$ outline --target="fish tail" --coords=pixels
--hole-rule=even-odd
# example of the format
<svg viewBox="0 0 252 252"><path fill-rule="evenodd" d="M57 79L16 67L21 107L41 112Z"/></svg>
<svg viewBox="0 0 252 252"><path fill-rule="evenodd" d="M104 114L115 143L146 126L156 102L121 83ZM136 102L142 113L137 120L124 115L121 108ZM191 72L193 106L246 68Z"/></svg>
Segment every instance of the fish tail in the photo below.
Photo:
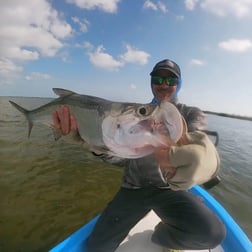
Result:
<svg viewBox="0 0 252 252"><path fill-rule="evenodd" d="M13 106L23 114L24 114L28 122L28 139L30 136L33 125L33 123L29 116L29 110L26 109L22 107L16 103L12 101L9 101Z"/></svg>

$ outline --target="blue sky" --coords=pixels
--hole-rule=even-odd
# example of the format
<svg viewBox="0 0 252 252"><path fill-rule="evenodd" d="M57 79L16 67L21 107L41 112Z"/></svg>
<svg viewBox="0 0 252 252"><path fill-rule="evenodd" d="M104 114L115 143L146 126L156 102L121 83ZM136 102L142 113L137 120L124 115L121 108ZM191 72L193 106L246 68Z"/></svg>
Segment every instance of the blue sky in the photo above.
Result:
<svg viewBox="0 0 252 252"><path fill-rule="evenodd" d="M52 92L52 87L61 87L85 94L93 95L117 101L128 101L146 103L150 101L152 97L149 74L155 63L160 60L170 58L179 64L182 72L183 86L179 94L180 102L199 107L204 110L252 116L252 0L162 0L158 1L150 0L47 0L1 0L0 7L0 96L25 96L56 97Z"/></svg>

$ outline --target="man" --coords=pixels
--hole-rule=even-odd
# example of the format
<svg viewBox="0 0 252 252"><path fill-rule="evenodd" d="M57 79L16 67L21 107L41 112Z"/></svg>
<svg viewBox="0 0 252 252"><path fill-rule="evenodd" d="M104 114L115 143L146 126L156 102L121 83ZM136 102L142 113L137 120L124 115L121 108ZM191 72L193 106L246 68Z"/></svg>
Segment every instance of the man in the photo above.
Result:
<svg viewBox="0 0 252 252"><path fill-rule="evenodd" d="M210 176L219 168L218 156L206 136L196 132L205 126L203 113L197 108L188 107L177 102L177 94L181 86L181 75L179 66L173 61L167 59L159 62L155 65L151 73L151 88L154 96L153 103L160 103L163 99L175 104L185 119L189 132L182 141L185 145L168 148L157 148L154 154L138 159L117 160L104 155L100 156L103 160L125 167L122 185L118 192L103 212L88 240L87 244L89 252L111 252L115 250L127 235L131 228L152 209L160 217L161 221L156 227L151 240L167 249L166 251L180 251L186 249L208 249L216 247L225 238L225 230L224 226L217 216L212 212L195 196L186 190L193 185L194 175L198 176L202 165L207 170L211 169L209 162L213 167ZM76 118L70 115L67 107L63 107L60 113L54 112L53 116L55 128L61 129L63 136L71 132L78 132ZM199 177L205 176L201 172Z"/></svg>

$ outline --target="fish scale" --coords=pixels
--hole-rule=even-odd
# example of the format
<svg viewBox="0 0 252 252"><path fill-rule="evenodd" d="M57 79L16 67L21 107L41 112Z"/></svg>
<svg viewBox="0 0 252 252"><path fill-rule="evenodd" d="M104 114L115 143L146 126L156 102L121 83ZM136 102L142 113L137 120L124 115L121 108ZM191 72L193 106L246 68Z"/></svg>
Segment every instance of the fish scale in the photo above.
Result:
<svg viewBox="0 0 252 252"><path fill-rule="evenodd" d="M70 108L74 115L76 116L78 125L82 126L77 128L79 128L79 132L81 136L84 140L90 144L92 143L92 144L104 147L104 143L102 139L102 131L100 126L104 118L100 116L98 110L94 108L90 109L85 109L78 107L73 107L71 106ZM85 117L80 115L85 114Z"/></svg>

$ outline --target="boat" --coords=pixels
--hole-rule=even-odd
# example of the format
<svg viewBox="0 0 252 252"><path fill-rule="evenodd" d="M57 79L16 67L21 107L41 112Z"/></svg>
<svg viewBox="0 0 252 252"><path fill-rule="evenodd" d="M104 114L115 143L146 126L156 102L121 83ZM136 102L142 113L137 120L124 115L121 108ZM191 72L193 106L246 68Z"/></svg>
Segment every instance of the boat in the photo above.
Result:
<svg viewBox="0 0 252 252"><path fill-rule="evenodd" d="M197 185L190 189L192 193L201 197L204 199L204 203L218 215L222 220L226 227L227 232L226 237L222 243L216 248L209 250L197 250L197 252L203 251L206 252L252 252L252 243L248 237L242 229L220 203L203 188ZM131 230L128 235L116 250L116 252L162 252L162 247L159 246L151 242L151 236L155 227L160 220L158 216L151 210L150 213L136 224ZM99 217L99 214L82 227L81 228L51 249L49 252L87 252L86 245L86 241ZM193 252L193 250L186 250L186 252Z"/></svg>

